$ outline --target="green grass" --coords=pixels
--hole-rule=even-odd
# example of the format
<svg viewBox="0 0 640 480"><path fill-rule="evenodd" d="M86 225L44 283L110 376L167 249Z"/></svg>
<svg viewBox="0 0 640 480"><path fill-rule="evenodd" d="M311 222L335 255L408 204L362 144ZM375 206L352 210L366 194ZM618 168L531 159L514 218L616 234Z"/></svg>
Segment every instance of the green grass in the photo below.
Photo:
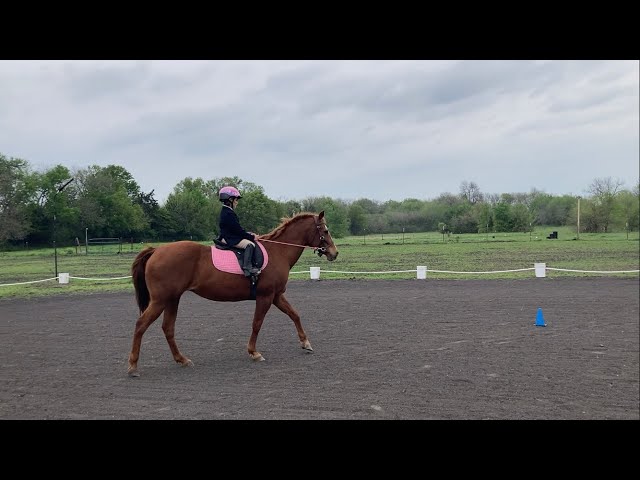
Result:
<svg viewBox="0 0 640 480"><path fill-rule="evenodd" d="M306 272L292 274L289 281L308 281L309 267L321 267L321 279L407 279L416 278L415 266L424 265L433 270L472 272L485 272L531 268L538 262L546 263L547 267L599 271L636 270L640 268L640 244L638 232L627 233L593 234L581 233L578 241L574 232L567 228L545 227L530 233L444 235L436 233L389 234L382 235L352 236L335 240L340 252L337 261L330 263L314 254L311 249L305 250L291 272ZM68 294L128 291L134 294L130 278L118 280L85 280L71 279L68 285L60 285L54 280L32 284L1 286L3 284L41 280L54 277L54 249L38 249L0 253L0 297L28 297L63 293ZM117 253L118 246L95 247L87 256L82 248L77 255L74 248L58 248L58 272L64 272L76 277L105 279L128 276L134 256L146 245L124 245L122 253ZM532 271L483 274L456 274L428 272L427 279L518 279L535 277ZM547 271L547 277L603 276L602 274ZM327 271L352 272L386 272L400 270L414 270L407 273L331 273ZM550 240L545 238L553 230L559 231L559 239ZM607 274L607 275L637 277L639 273Z"/></svg>

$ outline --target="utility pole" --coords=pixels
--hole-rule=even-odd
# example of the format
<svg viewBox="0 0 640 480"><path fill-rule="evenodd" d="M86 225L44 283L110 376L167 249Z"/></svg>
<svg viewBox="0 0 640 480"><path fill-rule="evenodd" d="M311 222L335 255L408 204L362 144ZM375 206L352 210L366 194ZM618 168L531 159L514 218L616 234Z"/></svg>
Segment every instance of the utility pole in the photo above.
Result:
<svg viewBox="0 0 640 480"><path fill-rule="evenodd" d="M579 196L576 198L578 199L577 210L577 238L579 241L580 225L580 203L581 197Z"/></svg>
<svg viewBox="0 0 640 480"><path fill-rule="evenodd" d="M54 266L55 276L57 279L58 275L57 250L56 235L56 204L57 194L63 191L74 179L73 177L60 187L58 187L53 197L53 234L54 256Z"/></svg>

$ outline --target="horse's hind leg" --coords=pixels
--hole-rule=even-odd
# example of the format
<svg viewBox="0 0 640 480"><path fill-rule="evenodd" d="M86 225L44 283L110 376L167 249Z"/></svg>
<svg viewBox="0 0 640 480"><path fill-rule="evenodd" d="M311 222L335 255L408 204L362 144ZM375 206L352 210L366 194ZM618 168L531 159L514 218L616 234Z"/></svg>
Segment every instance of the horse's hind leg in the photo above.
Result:
<svg viewBox="0 0 640 480"><path fill-rule="evenodd" d="M177 316L179 301L179 297L178 299L167 302L164 310L164 314L162 328L175 361L183 366L193 366L193 362L189 359L181 354L177 346L175 339L175 323Z"/></svg>
<svg viewBox="0 0 640 480"><path fill-rule="evenodd" d="M128 374L131 376L139 376L137 369L137 365L139 358L142 336L151 324L157 319L164 309L164 305L159 304L152 301L147 308L138 319L136 323L133 339L132 349L129 356L128 365Z"/></svg>
<svg viewBox="0 0 640 480"><path fill-rule="evenodd" d="M302 348L308 351L313 351L312 347L301 324L300 317L298 313L292 306L285 297L281 294L274 298L274 305L278 308L284 313L288 315L294 323L301 343Z"/></svg>

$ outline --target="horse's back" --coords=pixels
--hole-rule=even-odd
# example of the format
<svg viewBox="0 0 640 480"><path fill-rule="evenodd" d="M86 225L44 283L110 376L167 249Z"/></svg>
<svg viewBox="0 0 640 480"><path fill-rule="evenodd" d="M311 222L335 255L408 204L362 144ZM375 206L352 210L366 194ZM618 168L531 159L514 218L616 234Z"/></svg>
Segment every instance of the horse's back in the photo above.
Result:
<svg viewBox="0 0 640 480"><path fill-rule="evenodd" d="M184 240L163 244L156 248L154 254L161 253L164 255L191 255L200 253L204 250L208 250L210 247L201 244L190 240Z"/></svg>
<svg viewBox="0 0 640 480"><path fill-rule="evenodd" d="M162 277L166 277L177 283L189 283L200 267L204 263L203 259L210 258L210 247L191 241L179 241L165 244L156 248L152 255L147 262L146 271L147 279L149 276Z"/></svg>

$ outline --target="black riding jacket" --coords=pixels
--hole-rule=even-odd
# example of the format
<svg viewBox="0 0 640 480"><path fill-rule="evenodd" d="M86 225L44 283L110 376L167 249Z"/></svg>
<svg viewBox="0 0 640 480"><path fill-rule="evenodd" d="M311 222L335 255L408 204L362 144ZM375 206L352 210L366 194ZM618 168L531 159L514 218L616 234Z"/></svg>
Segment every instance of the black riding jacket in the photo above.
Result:
<svg viewBox="0 0 640 480"><path fill-rule="evenodd" d="M244 229L239 222L238 216L232 208L226 205L223 205L220 215L220 223L219 221L220 233L219 238L220 240L224 239L227 243L229 245L233 246L240 242L243 238L251 241L255 241L255 237Z"/></svg>

